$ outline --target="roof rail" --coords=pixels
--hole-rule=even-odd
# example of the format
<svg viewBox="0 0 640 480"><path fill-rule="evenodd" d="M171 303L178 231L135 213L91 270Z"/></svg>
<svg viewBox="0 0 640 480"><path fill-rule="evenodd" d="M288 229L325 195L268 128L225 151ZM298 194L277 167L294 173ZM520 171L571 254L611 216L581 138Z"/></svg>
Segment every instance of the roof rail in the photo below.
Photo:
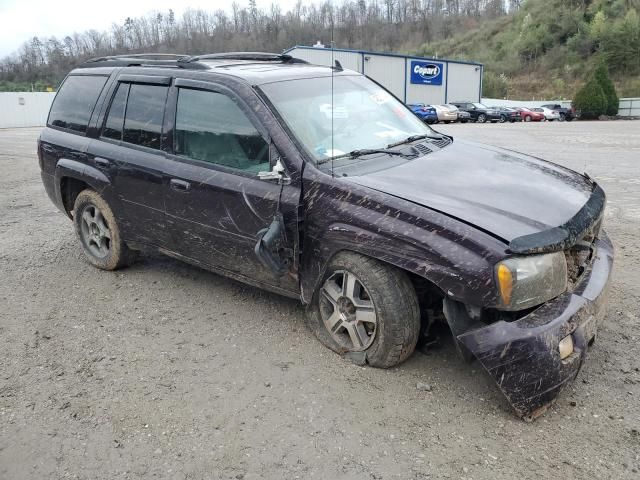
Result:
<svg viewBox="0 0 640 480"><path fill-rule="evenodd" d="M182 54L146 53L140 54L128 54L97 57L89 59L77 66L80 68L92 68L108 66L149 66L181 68L198 69L206 69L207 67L201 64L195 63L186 63L181 60L192 58L188 55Z"/></svg>
<svg viewBox="0 0 640 480"><path fill-rule="evenodd" d="M190 63L205 60L229 60L262 61L279 61L285 63L309 63L305 61L285 54L280 54L261 52L229 52L227 53L221 53L198 55L183 59L178 60L179 63Z"/></svg>

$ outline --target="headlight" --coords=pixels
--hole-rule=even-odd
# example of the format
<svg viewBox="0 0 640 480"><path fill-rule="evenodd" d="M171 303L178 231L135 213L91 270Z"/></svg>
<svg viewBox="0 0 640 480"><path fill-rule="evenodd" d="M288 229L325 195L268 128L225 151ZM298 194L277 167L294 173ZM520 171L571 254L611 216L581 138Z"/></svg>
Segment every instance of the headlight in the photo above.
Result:
<svg viewBox="0 0 640 480"><path fill-rule="evenodd" d="M563 251L549 254L514 257L505 260L497 264L496 269L497 282L502 302L502 310L521 310L541 304L557 296L567 289L567 264Z"/></svg>

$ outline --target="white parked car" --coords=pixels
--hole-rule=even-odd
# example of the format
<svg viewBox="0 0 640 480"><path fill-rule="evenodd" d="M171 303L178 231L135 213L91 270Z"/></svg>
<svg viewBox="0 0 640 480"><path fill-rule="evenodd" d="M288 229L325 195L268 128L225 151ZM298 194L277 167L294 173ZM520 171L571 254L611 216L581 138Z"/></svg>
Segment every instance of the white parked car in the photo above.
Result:
<svg viewBox="0 0 640 480"><path fill-rule="evenodd" d="M452 105L446 104L444 105L431 105L435 108L438 117L438 121L445 122L456 122L458 119L458 108Z"/></svg>
<svg viewBox="0 0 640 480"><path fill-rule="evenodd" d="M560 112L555 110L552 110L548 108L544 107L540 107L538 108L534 108L530 109L533 111L542 112L545 116L545 120L550 121L558 120L559 121L561 119Z"/></svg>

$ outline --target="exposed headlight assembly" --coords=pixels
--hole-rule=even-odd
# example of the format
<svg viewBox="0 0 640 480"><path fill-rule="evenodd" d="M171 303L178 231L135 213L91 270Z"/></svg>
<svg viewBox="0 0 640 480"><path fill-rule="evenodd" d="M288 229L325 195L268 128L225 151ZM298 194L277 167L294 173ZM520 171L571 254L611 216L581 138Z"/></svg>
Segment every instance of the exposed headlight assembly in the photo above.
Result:
<svg viewBox="0 0 640 480"><path fill-rule="evenodd" d="M565 256L562 251L548 254L520 256L506 259L496 265L496 272L497 282L502 303L501 309L513 311L521 310L541 304L557 296L565 291L567 287L567 265Z"/></svg>

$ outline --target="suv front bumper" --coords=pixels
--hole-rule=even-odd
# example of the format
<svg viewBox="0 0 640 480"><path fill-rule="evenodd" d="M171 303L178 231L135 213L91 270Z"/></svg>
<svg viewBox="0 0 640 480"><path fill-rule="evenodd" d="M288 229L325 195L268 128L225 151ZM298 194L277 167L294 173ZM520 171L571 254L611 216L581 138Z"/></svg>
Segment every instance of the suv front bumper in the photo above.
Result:
<svg viewBox="0 0 640 480"><path fill-rule="evenodd" d="M569 381L575 378L584 362L587 350L595 338L598 326L605 313L609 280L613 264L613 246L605 232L601 231L600 236L596 241L593 259L572 292L567 292L539 307L529 314L513 322L500 321L462 334L457 337L463 346L474 355L494 379L519 416L529 421L543 413ZM573 336L574 352L563 360L559 357L559 342L568 335Z"/></svg>

